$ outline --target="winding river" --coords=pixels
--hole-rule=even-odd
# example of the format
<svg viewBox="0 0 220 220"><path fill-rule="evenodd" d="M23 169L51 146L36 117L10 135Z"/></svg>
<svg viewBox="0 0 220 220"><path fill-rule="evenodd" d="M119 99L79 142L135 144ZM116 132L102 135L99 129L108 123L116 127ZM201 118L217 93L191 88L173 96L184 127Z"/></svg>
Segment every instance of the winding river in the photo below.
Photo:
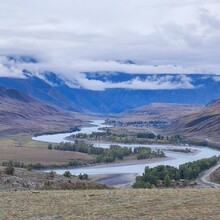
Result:
<svg viewBox="0 0 220 220"><path fill-rule="evenodd" d="M69 168L68 170L74 175L79 175L80 173L95 174L117 174L130 173L143 174L145 166L153 167L159 165L169 165L177 167L182 164L204 158L207 158L215 155L218 156L220 155L220 151L206 147L191 147L190 145L190 149L194 152L192 153L178 153L169 151L165 151L167 158L146 161L138 161L130 163L117 163L97 165L89 166L78 168ZM43 135L36 137L31 138L37 141L41 141L50 143L71 142L65 138L72 134L83 133L90 134L93 132L101 131L99 129L107 126L103 124L105 120L94 120L90 122L92 126L83 128L79 131L70 133L66 133L49 135ZM128 146L133 148L135 147L142 146L149 147L153 149L160 149L179 148L183 148L183 146L159 145L150 145L130 144L132 145L124 144L120 144L120 146ZM108 143L92 143L98 147L108 148L110 144ZM57 169L59 170L53 170L60 174L62 174L68 169Z"/></svg>

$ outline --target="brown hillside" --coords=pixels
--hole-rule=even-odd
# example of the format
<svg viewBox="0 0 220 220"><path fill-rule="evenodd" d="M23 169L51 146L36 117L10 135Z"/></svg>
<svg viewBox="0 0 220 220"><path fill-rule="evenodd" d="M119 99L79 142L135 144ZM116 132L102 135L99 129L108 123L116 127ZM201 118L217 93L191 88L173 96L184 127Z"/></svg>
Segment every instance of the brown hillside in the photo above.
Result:
<svg viewBox="0 0 220 220"><path fill-rule="evenodd" d="M0 86L0 126L1 136L20 133L28 133L43 132L49 130L56 130L61 128L64 129L68 129L81 121L78 120L72 115L68 113L62 112L54 108L47 105L43 104L28 96L22 93L21 93L14 89L8 89Z"/></svg>
<svg viewBox="0 0 220 220"><path fill-rule="evenodd" d="M166 103L151 103L153 104L143 106L138 108L136 108L122 114L120 118L120 120L129 121L133 121L140 120L144 121L157 120L164 120L169 122L174 120L181 116L186 114L190 114L199 111L202 107L203 106L186 104Z"/></svg>
<svg viewBox="0 0 220 220"><path fill-rule="evenodd" d="M168 130L168 132L173 133L179 133L183 134L187 136L201 138L206 139L212 141L220 141L220 99L216 99L218 100L214 100L209 104L198 112L196 113L186 115L181 117L172 123L172 124Z"/></svg>

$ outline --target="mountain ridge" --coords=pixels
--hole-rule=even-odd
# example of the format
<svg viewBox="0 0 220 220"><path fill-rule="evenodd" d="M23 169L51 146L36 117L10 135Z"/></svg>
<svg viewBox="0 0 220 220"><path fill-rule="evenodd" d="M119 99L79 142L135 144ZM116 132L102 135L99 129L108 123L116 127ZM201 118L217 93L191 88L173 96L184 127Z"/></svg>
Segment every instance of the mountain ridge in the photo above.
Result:
<svg viewBox="0 0 220 220"><path fill-rule="evenodd" d="M1 136L14 134L21 133L37 133L46 132L49 130L53 131L65 129L68 130L76 124L80 124L80 120L76 119L73 114L72 114L58 110L53 107L44 104L36 100L29 96L14 89L10 89L0 86L0 117L1 127L0 125Z"/></svg>
<svg viewBox="0 0 220 220"><path fill-rule="evenodd" d="M216 99L211 102L203 108L197 112L195 113L182 116L180 118L173 122L169 128L167 128L167 131L171 133L178 133L187 136L191 137L195 137L205 139L208 141L212 141L212 140L220 142L220 99Z"/></svg>
<svg viewBox="0 0 220 220"><path fill-rule="evenodd" d="M111 72L110 71L86 72L80 73L81 79L87 81L87 87L85 88L76 80L68 81L61 75L51 71L40 71L38 74L26 69L24 64L22 71L22 78L8 77L0 77L0 85L9 88L13 88L51 106L68 111L89 113L90 112L107 114L110 113L121 113L127 110L157 102L162 103L172 103L202 105L206 104L211 100L220 97L220 81L214 74L176 74L130 73L117 71ZM13 57L9 58L9 65L13 66L15 63L18 67L20 63L29 65L39 65L41 62L34 58L25 57ZM133 60L122 61L128 65L134 65ZM95 86L91 83L96 83L102 87Z"/></svg>

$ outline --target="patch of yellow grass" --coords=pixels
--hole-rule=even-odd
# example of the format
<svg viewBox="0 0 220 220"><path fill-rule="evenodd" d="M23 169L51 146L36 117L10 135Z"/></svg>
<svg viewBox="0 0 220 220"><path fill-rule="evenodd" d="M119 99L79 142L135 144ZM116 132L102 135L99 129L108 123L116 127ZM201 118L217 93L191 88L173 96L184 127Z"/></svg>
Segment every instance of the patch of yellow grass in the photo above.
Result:
<svg viewBox="0 0 220 220"><path fill-rule="evenodd" d="M39 193L27 192L6 192L0 193L0 219L72 219L156 219L220 219L220 189L171 189L163 190L159 189L151 190L139 189L141 190L97 190L75 191L39 191Z"/></svg>

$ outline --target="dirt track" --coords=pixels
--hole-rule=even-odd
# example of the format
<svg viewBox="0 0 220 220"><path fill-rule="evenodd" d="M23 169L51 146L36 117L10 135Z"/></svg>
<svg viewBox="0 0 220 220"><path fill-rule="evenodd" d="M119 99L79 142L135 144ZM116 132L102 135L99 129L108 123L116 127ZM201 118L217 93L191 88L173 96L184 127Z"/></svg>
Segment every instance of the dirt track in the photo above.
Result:
<svg viewBox="0 0 220 220"><path fill-rule="evenodd" d="M217 165L204 172L204 173L200 178L199 176L198 181L202 183L202 185L214 188L220 188L220 184L219 184L212 182L211 182L210 178L210 174L214 172L216 169L220 167L220 161Z"/></svg>

